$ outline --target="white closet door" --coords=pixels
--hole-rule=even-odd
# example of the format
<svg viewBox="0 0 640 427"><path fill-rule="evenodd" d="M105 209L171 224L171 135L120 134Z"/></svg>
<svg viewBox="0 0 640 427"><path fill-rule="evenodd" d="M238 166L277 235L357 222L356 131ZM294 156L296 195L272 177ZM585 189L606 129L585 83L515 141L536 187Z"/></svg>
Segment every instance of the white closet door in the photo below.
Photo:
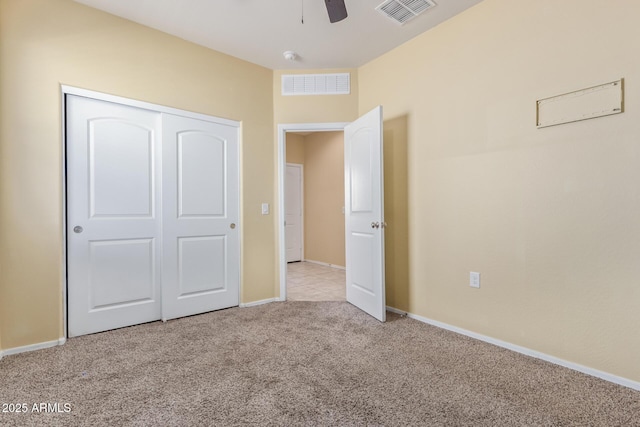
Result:
<svg viewBox="0 0 640 427"><path fill-rule="evenodd" d="M167 114L163 114L162 124L163 142L163 320L239 305L239 208L238 131L236 127Z"/></svg>
<svg viewBox="0 0 640 427"><path fill-rule="evenodd" d="M160 291L160 162L160 113L92 99L67 95L67 201L68 325L69 337L161 319Z"/></svg>
<svg viewBox="0 0 640 427"><path fill-rule="evenodd" d="M303 240L302 236L303 224L302 209L303 199L302 174L303 166L299 164L286 164L286 170L285 193L285 215L286 255L287 262L294 262L302 260L302 254Z"/></svg>

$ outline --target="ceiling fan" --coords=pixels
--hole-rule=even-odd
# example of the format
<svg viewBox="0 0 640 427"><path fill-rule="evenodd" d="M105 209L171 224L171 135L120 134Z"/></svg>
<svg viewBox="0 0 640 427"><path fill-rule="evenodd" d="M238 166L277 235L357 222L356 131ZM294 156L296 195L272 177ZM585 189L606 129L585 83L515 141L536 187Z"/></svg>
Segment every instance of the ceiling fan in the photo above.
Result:
<svg viewBox="0 0 640 427"><path fill-rule="evenodd" d="M325 0L325 3L329 17L330 23L335 23L340 21L344 19L348 16L344 0Z"/></svg>

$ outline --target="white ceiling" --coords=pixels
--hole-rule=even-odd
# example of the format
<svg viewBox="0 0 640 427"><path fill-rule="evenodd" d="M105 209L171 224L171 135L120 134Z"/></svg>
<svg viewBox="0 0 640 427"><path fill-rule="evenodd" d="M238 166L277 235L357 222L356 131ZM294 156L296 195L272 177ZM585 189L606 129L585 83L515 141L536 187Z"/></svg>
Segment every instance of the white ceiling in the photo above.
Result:
<svg viewBox="0 0 640 427"><path fill-rule="evenodd" d="M476 4L483 0L435 0L437 5L402 26L397 24L374 9L384 0L345 0L349 17L339 23L330 24L323 0L75 0L78 2L162 31L209 48L273 69L350 68L358 67ZM295 61L284 60L283 51L294 50L300 57ZM304 24L301 23L301 13L304 4Z"/></svg>

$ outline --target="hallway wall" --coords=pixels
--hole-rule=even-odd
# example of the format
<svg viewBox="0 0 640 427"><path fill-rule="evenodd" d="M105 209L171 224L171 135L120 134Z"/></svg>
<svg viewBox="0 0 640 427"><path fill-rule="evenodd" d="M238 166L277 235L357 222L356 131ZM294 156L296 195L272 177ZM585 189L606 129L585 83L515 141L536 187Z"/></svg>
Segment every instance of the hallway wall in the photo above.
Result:
<svg viewBox="0 0 640 427"><path fill-rule="evenodd" d="M305 259L341 267L345 267L345 235L344 216L342 209L344 205L344 132L315 132L304 136L296 133L287 133L286 162L303 164L303 187L304 255Z"/></svg>
<svg viewBox="0 0 640 427"><path fill-rule="evenodd" d="M304 186L304 199L305 259L345 267L345 217L342 211L344 204L344 132L315 132L305 137Z"/></svg>

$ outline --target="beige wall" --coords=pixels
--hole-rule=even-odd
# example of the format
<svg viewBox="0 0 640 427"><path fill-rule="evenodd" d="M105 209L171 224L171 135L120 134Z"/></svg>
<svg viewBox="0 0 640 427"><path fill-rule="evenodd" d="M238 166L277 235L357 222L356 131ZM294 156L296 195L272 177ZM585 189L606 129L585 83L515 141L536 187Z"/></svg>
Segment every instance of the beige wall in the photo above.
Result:
<svg viewBox="0 0 640 427"><path fill-rule="evenodd" d="M304 164L305 147L304 142L304 136L298 134L292 133L287 133L286 140L286 162L300 164Z"/></svg>
<svg viewBox="0 0 640 427"><path fill-rule="evenodd" d="M316 132L305 137L304 183L304 257L308 260L317 261L339 266L345 266L345 219L342 209L344 205L344 132Z"/></svg>
<svg viewBox="0 0 640 427"><path fill-rule="evenodd" d="M260 215L260 202L274 203L274 165L275 147L273 140L273 71L198 46L168 35L81 5L69 0L0 0L0 94L0 299L0 331L3 348L12 348L57 339L62 336L62 166L60 83L242 121L242 302L250 302L275 296L275 225L272 217Z"/></svg>
<svg viewBox="0 0 640 427"><path fill-rule="evenodd" d="M385 232L385 269L386 305L393 307L409 307L409 242L410 238L408 220L408 180L407 165L408 161L407 142L407 133L408 119L406 115L401 115L384 121L383 126L384 156L384 212L386 225Z"/></svg>
<svg viewBox="0 0 640 427"><path fill-rule="evenodd" d="M344 216L342 209L344 202L344 132L316 132L304 136L293 133L288 133L286 143L286 162L304 164L303 174L304 196L303 220L304 226L304 257L308 260L323 262L337 266L345 266L345 239Z"/></svg>
<svg viewBox="0 0 640 427"><path fill-rule="evenodd" d="M488 0L358 69L361 114L379 103L385 106L385 120L406 120L406 140L408 205L407 283L391 283L389 301L398 308L639 382L640 326L640 219L640 64L637 19L640 14L640 2L616 2L615 7L604 7L596 0L537 1ZM535 128L535 100L615 80L625 77L625 113L618 115L542 129ZM468 287L469 271L481 272L481 290ZM389 232L398 226L397 219L391 220Z"/></svg>

